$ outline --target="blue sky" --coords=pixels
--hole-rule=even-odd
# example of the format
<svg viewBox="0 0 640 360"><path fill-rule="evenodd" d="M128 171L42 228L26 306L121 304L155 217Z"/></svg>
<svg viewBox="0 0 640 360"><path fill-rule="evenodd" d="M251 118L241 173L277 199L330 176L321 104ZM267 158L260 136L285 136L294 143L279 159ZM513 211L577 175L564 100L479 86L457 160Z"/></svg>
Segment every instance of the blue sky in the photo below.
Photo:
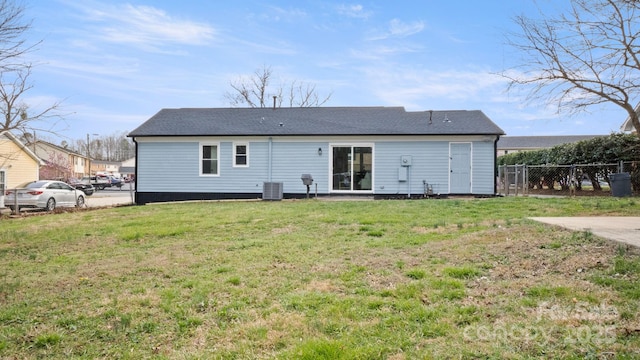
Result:
<svg viewBox="0 0 640 360"><path fill-rule="evenodd" d="M505 33L514 30L513 17L521 14L537 16L539 7L550 14L562 7L564 1L530 0L368 1L364 2L304 1L168 1L27 0L25 18L34 20L29 35L30 41L43 40L27 59L35 64L31 78L33 86L24 99L33 109L61 101L66 121L57 128L61 139L83 139L88 134L108 135L134 129L162 108L199 107L229 107L224 94L231 90L230 83L265 66L272 67L275 84L287 85L294 81L315 84L320 95L333 94L325 106L404 106L408 111L480 109L509 135L607 134L618 129L626 117L624 112L612 106L594 107L591 112L572 116L556 114L553 106L526 103L520 93L506 93L506 80L496 74L517 64L520 59L513 49L505 45Z"/></svg>

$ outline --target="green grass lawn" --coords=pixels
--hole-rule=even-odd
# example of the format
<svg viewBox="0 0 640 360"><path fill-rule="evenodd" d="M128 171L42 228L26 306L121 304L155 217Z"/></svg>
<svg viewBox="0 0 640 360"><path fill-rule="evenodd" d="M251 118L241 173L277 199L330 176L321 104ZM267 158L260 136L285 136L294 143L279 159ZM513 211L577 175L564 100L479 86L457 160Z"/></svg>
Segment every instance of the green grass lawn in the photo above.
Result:
<svg viewBox="0 0 640 360"><path fill-rule="evenodd" d="M0 358L17 359L117 358L122 359L267 359L578 358L632 358L640 356L640 251L597 238L588 232L571 232L526 220L530 216L640 215L637 199L604 198L555 199L515 198L390 201L317 201L176 203L84 211L0 220Z"/></svg>

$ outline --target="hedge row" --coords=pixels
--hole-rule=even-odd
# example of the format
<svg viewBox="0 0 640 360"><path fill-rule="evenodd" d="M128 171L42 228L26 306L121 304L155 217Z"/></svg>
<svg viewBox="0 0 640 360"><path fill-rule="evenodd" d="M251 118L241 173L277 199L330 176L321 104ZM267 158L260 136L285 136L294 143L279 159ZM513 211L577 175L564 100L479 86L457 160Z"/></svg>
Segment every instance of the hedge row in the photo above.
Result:
<svg viewBox="0 0 640 360"><path fill-rule="evenodd" d="M513 165L517 164L536 165L562 165L585 164L608 164L617 163L620 161L640 161L640 137L634 134L615 133L608 136L598 137L586 140L556 146L551 148L531 151L524 151L515 153L507 154L498 158L498 165Z"/></svg>

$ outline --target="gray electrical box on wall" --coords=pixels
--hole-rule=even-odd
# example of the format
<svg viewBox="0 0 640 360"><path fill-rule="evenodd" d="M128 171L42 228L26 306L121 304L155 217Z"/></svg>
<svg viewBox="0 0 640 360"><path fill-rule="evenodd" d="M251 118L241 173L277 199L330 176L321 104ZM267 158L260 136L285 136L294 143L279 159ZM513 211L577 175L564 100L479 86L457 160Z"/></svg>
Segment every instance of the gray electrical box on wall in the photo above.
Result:
<svg viewBox="0 0 640 360"><path fill-rule="evenodd" d="M411 166L412 164L412 156L410 155L404 155L402 156L401 157L401 166Z"/></svg>
<svg viewBox="0 0 640 360"><path fill-rule="evenodd" d="M398 181L401 182L406 182L408 177L408 167L399 167L398 170Z"/></svg>

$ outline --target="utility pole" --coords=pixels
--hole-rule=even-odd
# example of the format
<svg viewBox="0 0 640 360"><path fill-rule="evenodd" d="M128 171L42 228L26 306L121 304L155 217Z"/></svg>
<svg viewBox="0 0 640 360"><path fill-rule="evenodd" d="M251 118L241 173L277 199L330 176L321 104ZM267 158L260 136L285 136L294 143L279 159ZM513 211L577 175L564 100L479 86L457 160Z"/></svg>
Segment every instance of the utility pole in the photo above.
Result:
<svg viewBox="0 0 640 360"><path fill-rule="evenodd" d="M88 132L87 135L87 174L90 178L91 175L90 166L90 140Z"/></svg>
<svg viewBox="0 0 640 360"><path fill-rule="evenodd" d="M88 132L87 134L87 174L90 178L91 174L91 170L90 165L91 167L90 148L90 135ZM98 136L98 134L92 134L94 136Z"/></svg>

